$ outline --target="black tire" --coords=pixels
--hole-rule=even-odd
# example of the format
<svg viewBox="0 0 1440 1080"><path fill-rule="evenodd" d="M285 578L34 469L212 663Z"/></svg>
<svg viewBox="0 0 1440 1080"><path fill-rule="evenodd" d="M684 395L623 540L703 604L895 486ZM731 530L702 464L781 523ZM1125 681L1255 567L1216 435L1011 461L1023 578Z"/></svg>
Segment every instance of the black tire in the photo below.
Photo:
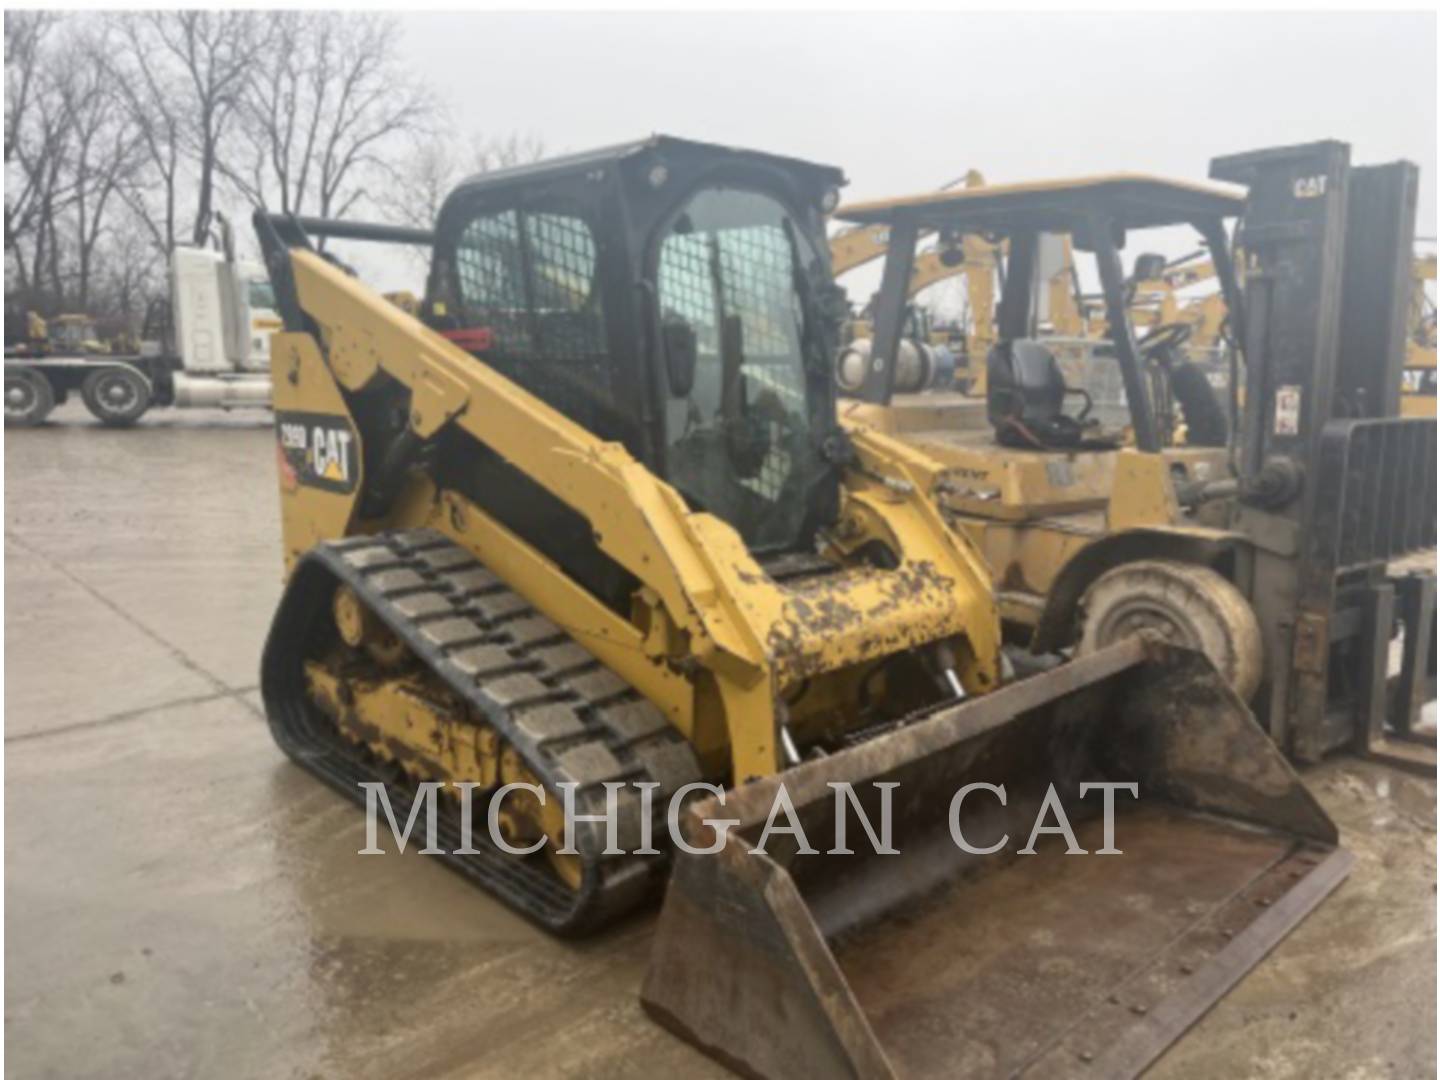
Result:
<svg viewBox="0 0 1440 1080"><path fill-rule="evenodd" d="M1263 650L1258 620L1246 599L1230 581L1208 567L1173 560L1143 560L1118 566L1097 578L1082 598L1081 654L1095 651L1142 630L1155 632L1171 643L1203 652L1241 698L1249 702L1263 678Z"/></svg>
<svg viewBox="0 0 1440 1080"><path fill-rule="evenodd" d="M103 425L114 427L125 427L134 424L149 408L152 398L149 383L133 369L121 366L106 366L89 375L82 384L82 397L87 408Z"/></svg>
<svg viewBox="0 0 1440 1080"><path fill-rule="evenodd" d="M55 406L55 396L49 380L42 374L30 368L13 368L7 363L5 377L5 427L34 427L43 423Z"/></svg>

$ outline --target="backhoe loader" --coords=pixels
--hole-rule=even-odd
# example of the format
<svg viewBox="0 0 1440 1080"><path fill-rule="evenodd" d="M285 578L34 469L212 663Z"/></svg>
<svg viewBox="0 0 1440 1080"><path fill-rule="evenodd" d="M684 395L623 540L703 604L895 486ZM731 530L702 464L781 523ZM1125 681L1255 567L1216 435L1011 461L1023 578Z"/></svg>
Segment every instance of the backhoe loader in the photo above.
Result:
<svg viewBox="0 0 1440 1080"><path fill-rule="evenodd" d="M1199 654L1136 637L1060 669L1003 686L999 619L980 551L944 522L932 495L940 470L892 437L840 427L832 371L840 311L822 226L844 176L836 169L777 156L659 137L470 179L449 195L431 232L257 213L255 222L285 328L271 343L286 584L263 655L261 687L272 733L291 758L358 802L381 783L398 817L416 811L429 784L472 784L499 833L467 836L446 805L440 856L516 910L560 935L592 932L645 902L671 876L642 1000L660 1022L750 1076L1057 1075L1093 1060L1096 1075L1132 1075L1166 1047L1345 876L1335 828L1231 691ZM432 267L417 317L382 299L310 242L326 237L429 245ZM849 812L835 801L843 784L885 842L803 846ZM1110 825L1095 785L1134 785ZM793 810L795 830L772 837L765 807ZM671 860L667 802L688 839ZM1062 854L1080 846L1125 852L1102 862ZM1074 844L1057 841L1057 815L1076 823ZM563 821L565 800L597 821Z"/></svg>
<svg viewBox="0 0 1440 1080"><path fill-rule="evenodd" d="M840 219L887 230L889 244L870 364L837 364L837 382L856 400L841 407L849 424L893 433L950 468L939 497L949 517L986 552L1009 631L1040 654L1075 648L1083 653L1145 628L1206 653L1288 753L1307 763L1345 747L1434 771L1434 749L1413 739L1418 708L1434 698L1435 420L1399 416L1417 173L1410 163L1351 168L1346 144L1327 142L1216 159L1211 173L1249 191L1127 175L1005 186L879 201L840 209ZM1005 236L1011 253L989 363L988 431L945 422L908 377L900 331L917 235L941 231ZM1181 397L1189 445L1175 446L1167 431L1171 411L1150 375L1157 360L1183 347L1192 327L1176 322L1137 336L1119 248L1147 228L1193 226L1207 247L1234 334L1226 406L1217 401L1205 376L1171 356L1168 385ZM1035 335L1034 269L1041 236L1058 232L1095 256L1106 307L1108 364L1129 435L1102 421L1099 394L1066 380L1049 341ZM1238 218L1245 257L1245 296L1229 248L1229 221ZM1403 629L1404 665L1392 678L1388 657L1397 626Z"/></svg>

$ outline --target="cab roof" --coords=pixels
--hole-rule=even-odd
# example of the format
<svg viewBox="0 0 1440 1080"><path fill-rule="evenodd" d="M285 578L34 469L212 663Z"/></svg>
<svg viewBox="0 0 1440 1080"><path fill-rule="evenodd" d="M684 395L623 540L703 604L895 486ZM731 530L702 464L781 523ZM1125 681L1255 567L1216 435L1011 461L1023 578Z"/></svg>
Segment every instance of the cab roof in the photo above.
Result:
<svg viewBox="0 0 1440 1080"><path fill-rule="evenodd" d="M1123 228L1145 228L1186 223L1198 217L1231 217L1243 212L1245 196L1219 186L1171 180L1143 174L1121 173L1079 178L983 186L855 203L839 208L836 218L862 225L910 223L926 230L944 229L1004 233L1028 231L1066 232L1095 213Z"/></svg>
<svg viewBox="0 0 1440 1080"><path fill-rule="evenodd" d="M588 170L648 155L655 155L661 158L701 155L711 158L730 158L780 166L789 171L808 173L818 182L838 187L846 183L842 169L796 158L658 134L648 137L591 150L552 157L534 162L472 175L461 182L454 191L456 195L518 182L528 183Z"/></svg>

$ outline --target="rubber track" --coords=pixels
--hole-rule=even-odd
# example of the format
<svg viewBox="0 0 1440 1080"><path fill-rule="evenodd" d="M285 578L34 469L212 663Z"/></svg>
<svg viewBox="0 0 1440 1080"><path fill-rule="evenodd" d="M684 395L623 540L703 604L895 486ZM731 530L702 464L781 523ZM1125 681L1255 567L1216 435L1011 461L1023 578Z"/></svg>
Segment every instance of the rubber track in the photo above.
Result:
<svg viewBox="0 0 1440 1080"><path fill-rule="evenodd" d="M407 820L415 793L406 783L394 783L395 770L340 735L333 721L309 697L303 672L304 659L321 655L335 638L330 606L338 583L347 583L445 685L477 708L557 798L559 781L576 781L579 813L603 813L606 781L621 781L619 846L630 852L639 846L640 802L633 782L654 782L654 847L665 849L664 813L671 792L701 776L692 748L659 711L464 550L433 530L406 530L319 544L298 562L273 623L262 664L262 690L273 736L291 758L363 805L362 781L385 781L397 822ZM482 801L476 800L472 844L479 854L448 854L459 847L458 809L441 802L440 833L447 863L552 932L578 936L608 924L649 898L666 870L666 856L604 855L604 825L581 822L576 829L583 874L578 892L565 887L541 856L517 857L490 846Z"/></svg>

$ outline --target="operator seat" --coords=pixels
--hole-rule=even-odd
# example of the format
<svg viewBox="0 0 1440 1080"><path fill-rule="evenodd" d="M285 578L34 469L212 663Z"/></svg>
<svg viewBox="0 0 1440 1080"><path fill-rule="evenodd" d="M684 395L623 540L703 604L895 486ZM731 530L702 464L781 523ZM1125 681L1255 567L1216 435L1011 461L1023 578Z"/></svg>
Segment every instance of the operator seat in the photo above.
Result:
<svg viewBox="0 0 1440 1080"><path fill-rule="evenodd" d="M1060 449L1080 446L1093 422L1085 421L1090 409L1089 395L1083 391L1069 388L1053 353L1038 341L1027 339L997 342L987 356L987 413L1000 445L1032 449ZM1086 405L1077 417L1064 413L1064 399L1071 394L1084 396Z"/></svg>

